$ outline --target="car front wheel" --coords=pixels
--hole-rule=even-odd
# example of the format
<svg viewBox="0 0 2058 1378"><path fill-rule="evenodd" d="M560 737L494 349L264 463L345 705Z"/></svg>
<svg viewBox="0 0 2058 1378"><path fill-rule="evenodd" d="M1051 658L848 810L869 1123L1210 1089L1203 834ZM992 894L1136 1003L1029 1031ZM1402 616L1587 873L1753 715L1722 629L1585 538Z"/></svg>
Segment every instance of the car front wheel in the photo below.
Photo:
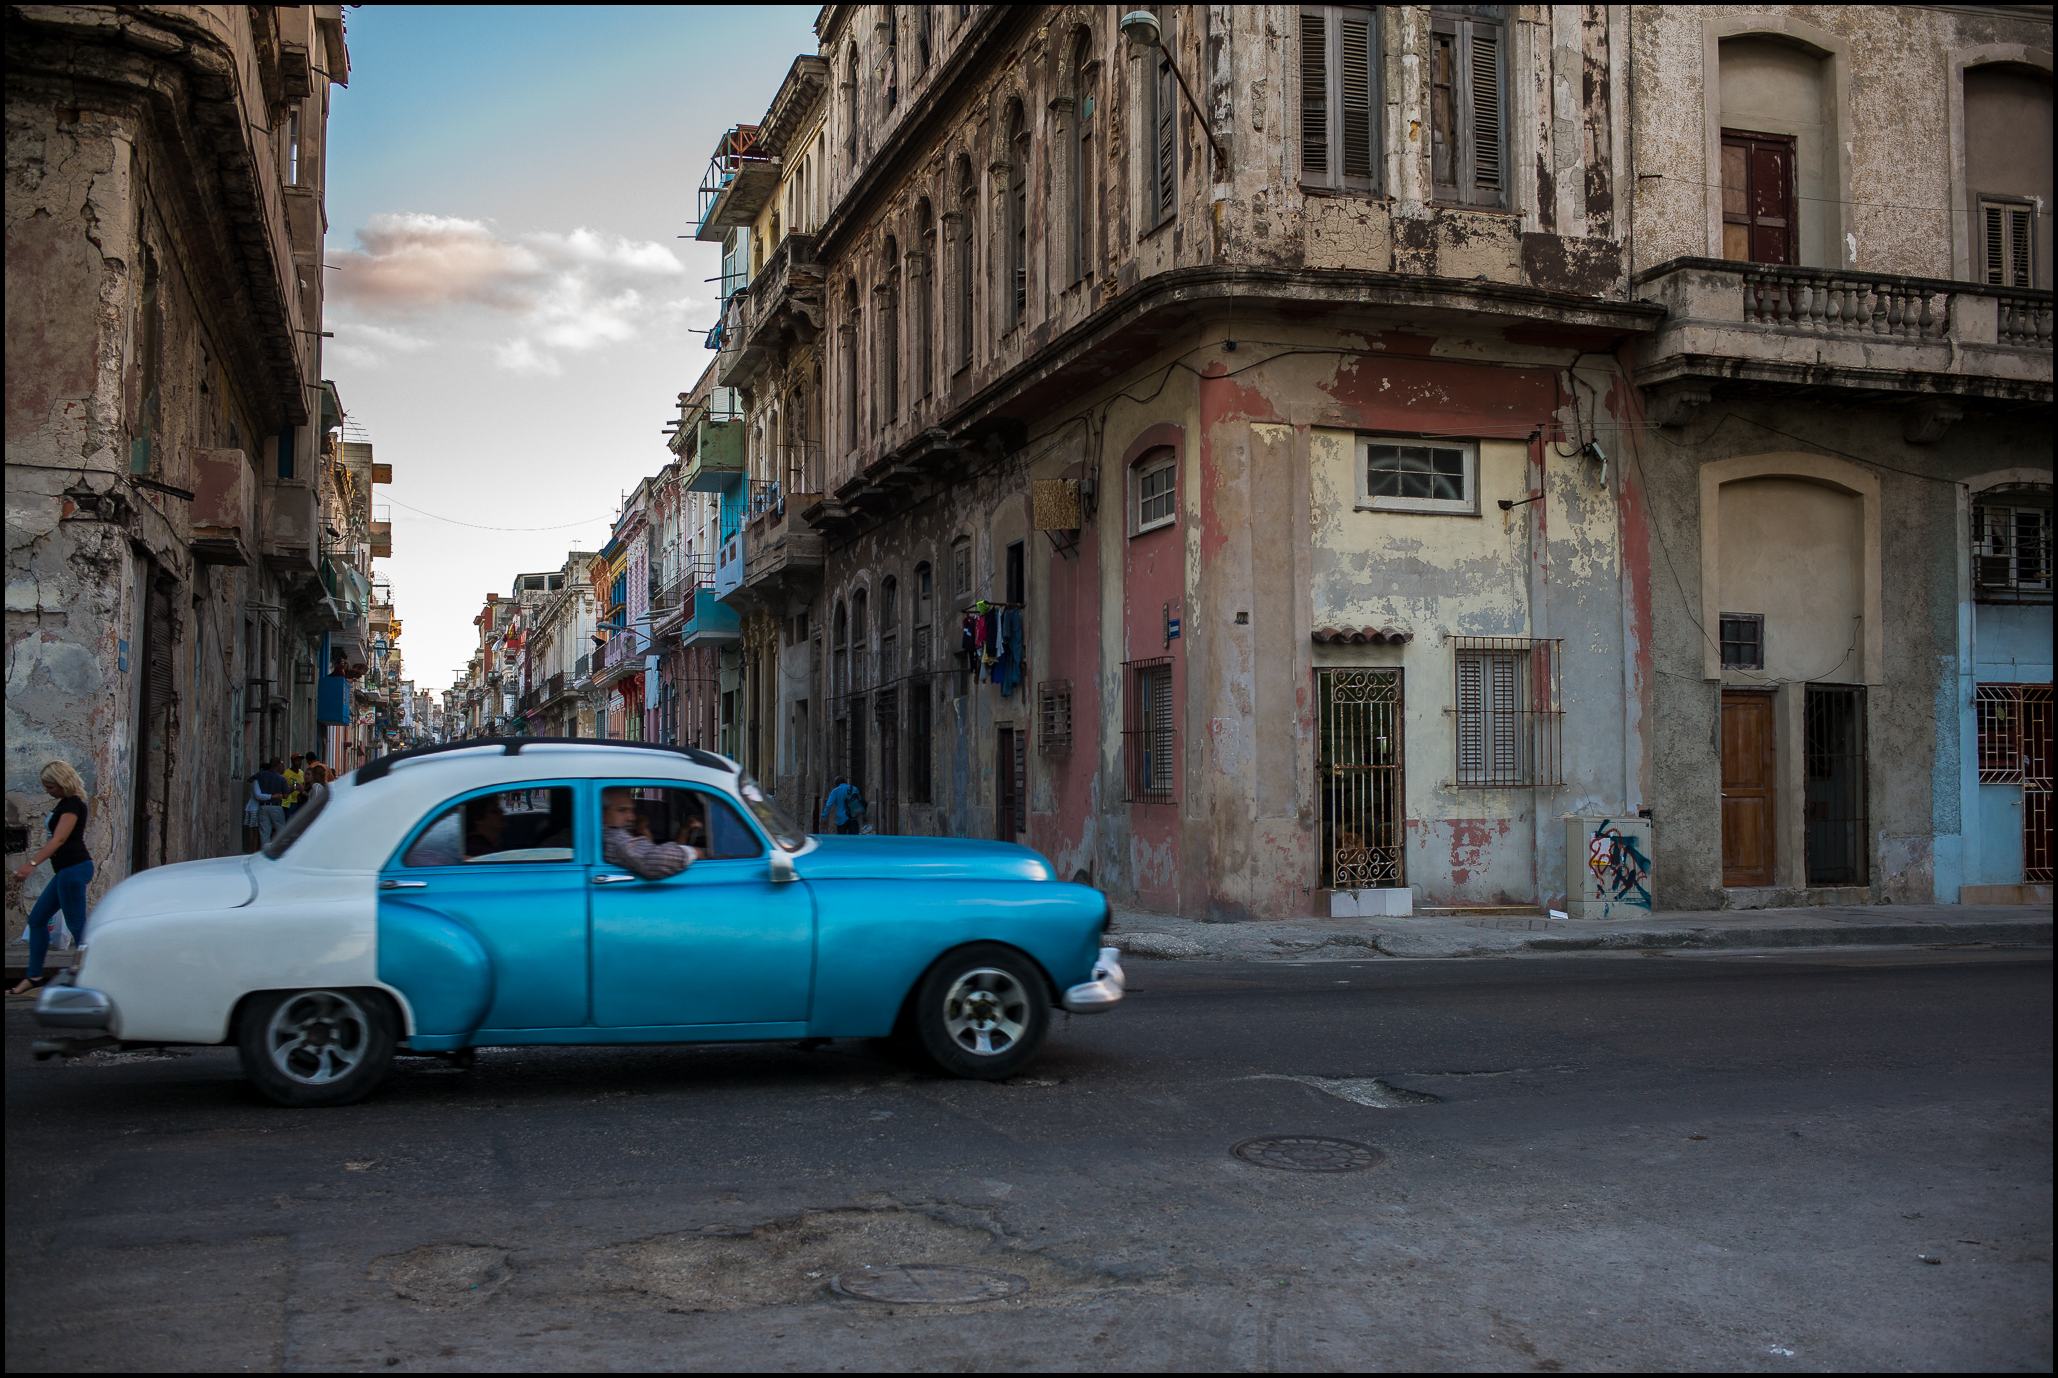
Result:
<svg viewBox="0 0 2058 1378"><path fill-rule="evenodd" d="M397 1040L395 1020L389 1005L377 996L357 990L323 989L268 993L254 998L246 1007L237 1037L244 1073L268 1098L297 1109L351 1104L370 1094L389 1073Z"/></svg>
<svg viewBox="0 0 2058 1378"><path fill-rule="evenodd" d="M1040 1047L1050 1022L1045 979L1032 961L1016 951L996 944L978 944L955 951L936 964L923 979L914 1008L914 1031L929 1059L948 1075L988 1080L1009 1077L1026 1065Z"/></svg>

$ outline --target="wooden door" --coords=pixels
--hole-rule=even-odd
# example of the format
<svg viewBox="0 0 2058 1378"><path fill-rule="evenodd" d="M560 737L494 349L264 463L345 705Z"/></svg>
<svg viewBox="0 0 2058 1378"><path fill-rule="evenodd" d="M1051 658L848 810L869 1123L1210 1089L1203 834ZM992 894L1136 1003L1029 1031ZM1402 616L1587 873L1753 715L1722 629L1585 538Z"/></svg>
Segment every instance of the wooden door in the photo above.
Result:
<svg viewBox="0 0 2058 1378"><path fill-rule="evenodd" d="M1795 141L1793 136L1726 129L1722 131L1723 258L1772 264L1796 263Z"/></svg>
<svg viewBox="0 0 2058 1378"><path fill-rule="evenodd" d="M996 838L1013 843L1020 826L1016 813L1017 802L1015 732L1012 727L1000 727L997 731L996 762Z"/></svg>
<svg viewBox="0 0 2058 1378"><path fill-rule="evenodd" d="M1775 764L1773 698L1768 692L1724 691L1721 703L1721 806L1723 886L1765 886L1774 883L1775 839Z"/></svg>

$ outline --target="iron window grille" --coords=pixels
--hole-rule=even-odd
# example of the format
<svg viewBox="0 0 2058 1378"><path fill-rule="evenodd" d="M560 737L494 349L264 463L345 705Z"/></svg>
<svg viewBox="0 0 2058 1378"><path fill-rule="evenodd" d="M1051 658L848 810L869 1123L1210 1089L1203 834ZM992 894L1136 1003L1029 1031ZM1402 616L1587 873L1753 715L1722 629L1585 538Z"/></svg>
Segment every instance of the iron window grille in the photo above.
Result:
<svg viewBox="0 0 2058 1378"><path fill-rule="evenodd" d="M1174 798L1174 755L1177 735L1173 723L1172 698L1172 670L1170 656L1124 662L1123 675L1127 691L1124 735L1125 801L1145 803L1171 803Z"/></svg>
<svg viewBox="0 0 2058 1378"><path fill-rule="evenodd" d="M1981 684L1976 687L1974 703L1977 738L1978 782L1982 784L2019 783L2022 779L2022 686L2013 684Z"/></svg>
<svg viewBox="0 0 2058 1378"><path fill-rule="evenodd" d="M1454 785L1465 788L1561 786L1563 719L1559 675L1562 639L1463 636L1449 638L1453 649Z"/></svg>
<svg viewBox="0 0 2058 1378"><path fill-rule="evenodd" d="M1983 684L1976 687L1974 702L1977 729L1978 779L1981 784L2018 784L2022 787L2024 879L2028 883L2049 883L2053 880L2051 804L2054 709L2052 685L2046 684Z"/></svg>
<svg viewBox="0 0 2058 1378"><path fill-rule="evenodd" d="M1721 664L1724 668L1759 669L1764 668L1764 615L1723 613L1719 622Z"/></svg>
<svg viewBox="0 0 2058 1378"><path fill-rule="evenodd" d="M2049 498L2022 492L1976 501L1972 508L1973 579L1977 601L1996 603L2032 603L2052 601L2052 555L2051 508Z"/></svg>
<svg viewBox="0 0 2058 1378"><path fill-rule="evenodd" d="M1335 889L1383 888L1405 885L1405 822L1402 672L1398 669L1321 668L1316 671L1318 712L1317 773L1322 808L1323 885Z"/></svg>
<svg viewBox="0 0 2058 1378"><path fill-rule="evenodd" d="M1040 753L1047 755L1061 754L1069 751L1072 741L1072 686L1069 680L1043 681L1038 687L1037 737Z"/></svg>
<svg viewBox="0 0 2058 1378"><path fill-rule="evenodd" d="M1804 861L1807 885L1864 885L1868 878L1865 737L1865 692L1862 687L1808 684L1804 701L1803 748L1805 771L1804 816Z"/></svg>

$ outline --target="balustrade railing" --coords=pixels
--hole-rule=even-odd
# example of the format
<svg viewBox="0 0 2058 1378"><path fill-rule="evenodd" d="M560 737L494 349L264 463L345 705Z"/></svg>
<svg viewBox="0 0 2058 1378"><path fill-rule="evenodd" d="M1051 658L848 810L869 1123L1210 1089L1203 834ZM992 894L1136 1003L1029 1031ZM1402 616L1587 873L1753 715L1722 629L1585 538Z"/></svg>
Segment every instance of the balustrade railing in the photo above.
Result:
<svg viewBox="0 0 2058 1378"><path fill-rule="evenodd" d="M1873 336L1908 341L1942 340L1947 331L1955 294L1950 288L1916 279L1779 267L1755 266L1742 269L1743 316L1747 324L1833 335Z"/></svg>
<svg viewBox="0 0 2058 1378"><path fill-rule="evenodd" d="M2053 299L2051 293L2023 293L2002 291L1995 294L1997 306L1997 336L2000 343L2010 345L2050 348L2053 335Z"/></svg>

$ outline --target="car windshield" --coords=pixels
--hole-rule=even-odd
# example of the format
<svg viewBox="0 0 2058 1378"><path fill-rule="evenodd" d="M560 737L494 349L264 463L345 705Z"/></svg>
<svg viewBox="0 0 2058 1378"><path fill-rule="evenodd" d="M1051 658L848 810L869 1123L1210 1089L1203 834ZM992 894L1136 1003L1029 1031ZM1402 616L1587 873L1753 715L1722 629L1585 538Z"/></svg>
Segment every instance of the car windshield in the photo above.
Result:
<svg viewBox="0 0 2058 1378"><path fill-rule="evenodd" d="M309 827L328 800L329 792L325 785L317 783L309 791L307 798L283 830L274 837L263 849L263 855L270 859L279 859Z"/></svg>
<svg viewBox="0 0 2058 1378"><path fill-rule="evenodd" d="M747 806L766 830L783 849L790 852L799 850L806 845L807 839L805 832L792 822L776 804L769 799L753 777L746 774L739 776L738 791Z"/></svg>

